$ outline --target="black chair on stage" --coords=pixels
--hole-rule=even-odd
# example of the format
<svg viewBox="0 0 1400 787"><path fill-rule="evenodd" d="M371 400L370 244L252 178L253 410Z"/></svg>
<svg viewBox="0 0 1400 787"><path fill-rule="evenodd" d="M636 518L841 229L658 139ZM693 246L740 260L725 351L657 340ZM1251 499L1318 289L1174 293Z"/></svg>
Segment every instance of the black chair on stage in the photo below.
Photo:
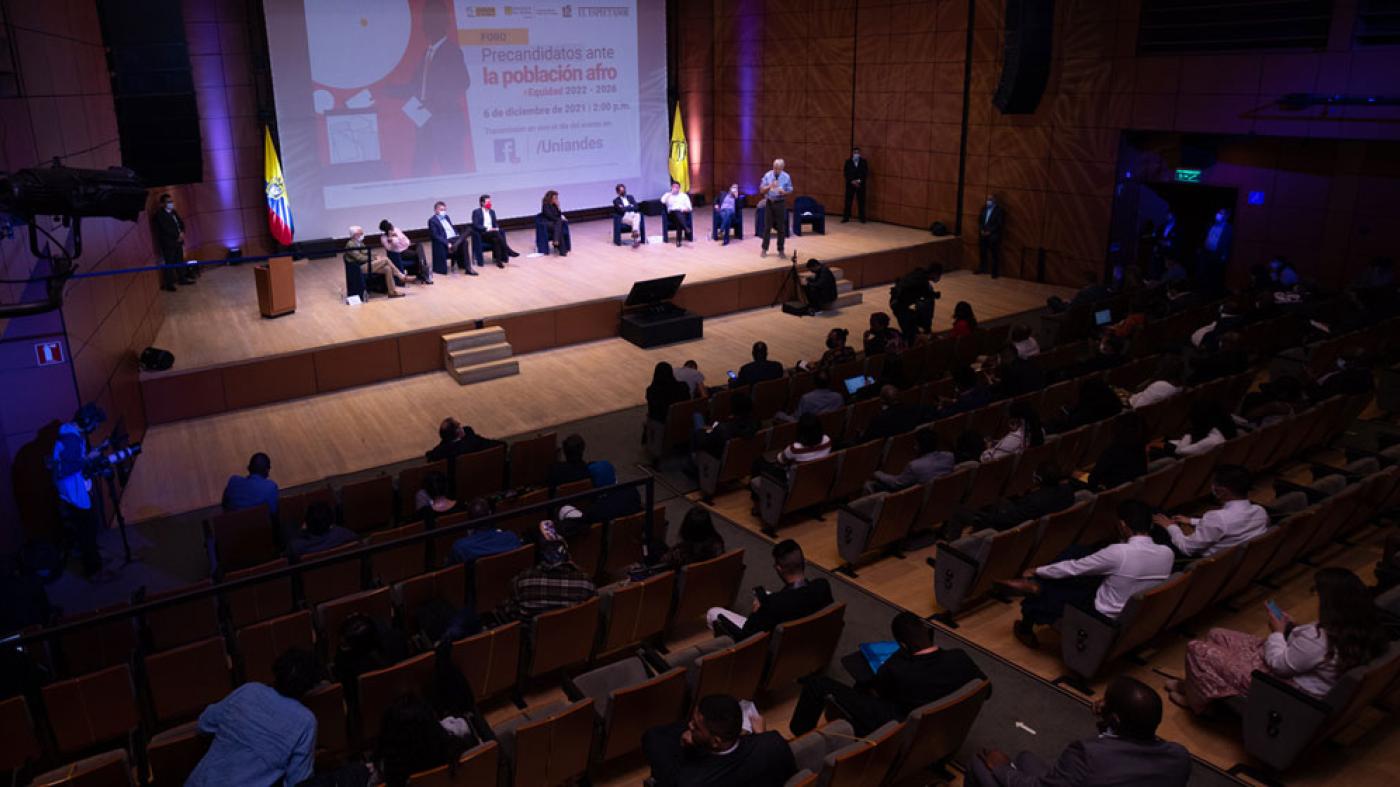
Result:
<svg viewBox="0 0 1400 787"><path fill-rule="evenodd" d="M747 201L747 195L739 194L735 201L734 215L730 224L730 229L735 240L743 240L743 208ZM712 206L712 240L720 240L721 236L720 226L721 222L719 206L728 191L718 194Z"/></svg>
<svg viewBox="0 0 1400 787"><path fill-rule="evenodd" d="M542 213L537 213L535 220L535 235L536 249L538 253L546 255L550 253L550 242L554 239L550 238L549 225ZM568 222L563 222L562 227L564 238L571 247L571 235Z"/></svg>
<svg viewBox="0 0 1400 787"><path fill-rule="evenodd" d="M686 240L693 241L694 237L693 226L693 211L683 213L683 221L685 225L685 232ZM671 226L671 216L665 215L662 222L663 226L663 242L670 242L669 235L673 228Z"/></svg>
<svg viewBox="0 0 1400 787"><path fill-rule="evenodd" d="M802 196L795 199L793 210L794 215L791 222L793 235L802 236L802 228L804 224L809 224L813 230L819 234L825 234L825 211L824 206L813 198L808 196Z"/></svg>
<svg viewBox="0 0 1400 787"><path fill-rule="evenodd" d="M762 238L767 228L767 218L768 212L765 206L755 210L754 217L755 228L753 233L757 237ZM792 208L785 208L784 215L784 226L790 229L792 222Z"/></svg>
<svg viewBox="0 0 1400 787"><path fill-rule="evenodd" d="M615 246L621 246L624 227L622 220L622 215L614 212L612 219L613 225L613 242ZM640 212L640 202L638 208L639 215L638 230L642 244L646 242L646 214Z"/></svg>
<svg viewBox="0 0 1400 787"><path fill-rule="evenodd" d="M348 251L342 254L345 271L347 297L358 296L363 300L367 301L370 291L388 294L387 283L385 279L386 274L367 274L363 263L351 262Z"/></svg>
<svg viewBox="0 0 1400 787"><path fill-rule="evenodd" d="M478 267L484 267L484 243L480 233L476 229L474 225L469 223L465 225L463 230L468 236L469 248L472 259Z"/></svg>

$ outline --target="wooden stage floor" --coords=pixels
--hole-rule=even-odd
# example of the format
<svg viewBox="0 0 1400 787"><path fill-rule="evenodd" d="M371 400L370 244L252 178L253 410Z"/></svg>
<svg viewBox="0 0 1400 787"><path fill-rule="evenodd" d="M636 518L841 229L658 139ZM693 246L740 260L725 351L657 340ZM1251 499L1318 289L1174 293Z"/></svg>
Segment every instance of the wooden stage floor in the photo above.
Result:
<svg viewBox="0 0 1400 787"><path fill-rule="evenodd" d="M645 351L617 337L520 356L520 375L460 387L444 372L430 373L301 399L151 427L123 499L123 512L133 522L216 506L228 475L241 472L252 452L267 451L273 460L273 478L285 488L419 457L436 442L437 423L452 414L491 437L512 436L642 404L655 362L695 359L712 384L748 360L753 340L767 340L772 357L790 366L798 360L818 357L830 327L847 327L858 336L874 311L887 310L887 285L866 289L864 304L809 319L785 315L775 307L707 319L704 339ZM944 276L935 327L947 328L954 302L971 301L980 319L988 320L1037 308L1051 295L1066 295L1067 288L1003 278L995 281L960 271ZM363 309L415 304L412 297L389 305L378 301ZM677 252L673 247L637 253ZM493 268L471 284L492 278Z"/></svg>
<svg viewBox="0 0 1400 787"><path fill-rule="evenodd" d="M611 245L611 220L583 221L571 227L574 249L567 258L526 256L533 250L533 230L516 230L508 236L521 256L501 270L489 262L477 278L463 275L439 276L433 286L408 286L409 297L391 301L379 295L357 308L344 305L344 269L338 258L295 262L298 308L294 314L270 320L259 317L251 265L208 270L197 285L164 294L166 319L153 344L175 354L178 371L222 365L371 338L396 335L475 320L626 295L634 281L685 273L687 284L735 276L783 266L777 256L760 257L760 241L751 235L726 247L710 240L710 211L704 209L695 216L695 241L678 250L673 244L647 244L635 249ZM839 258L933 242L926 230L886 224L839 224L839 217L828 220L827 234L788 238L787 252L797 251L801 258Z"/></svg>

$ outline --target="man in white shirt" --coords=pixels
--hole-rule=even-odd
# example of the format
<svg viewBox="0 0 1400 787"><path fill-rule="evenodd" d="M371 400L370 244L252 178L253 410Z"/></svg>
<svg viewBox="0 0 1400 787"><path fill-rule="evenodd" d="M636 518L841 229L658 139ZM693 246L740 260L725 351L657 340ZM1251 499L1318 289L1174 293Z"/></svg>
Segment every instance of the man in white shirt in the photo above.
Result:
<svg viewBox="0 0 1400 787"><path fill-rule="evenodd" d="M1116 619L1132 596L1159 584L1170 576L1175 556L1170 548L1156 544L1151 538L1152 514L1150 508L1140 501L1128 500L1118 505L1119 531L1124 540L1089 554L1081 547L1066 549L1062 561L1029 569L1021 580L1008 580L997 583L1007 591L1027 596L1022 603L1022 618L1014 624L1013 633L1020 642L1033 648L1039 645L1033 627L1053 624L1062 617L1064 608L1069 605L1084 606L1091 602L1095 610L1106 617Z"/></svg>
<svg viewBox="0 0 1400 787"><path fill-rule="evenodd" d="M1184 361L1177 355L1168 355L1161 363L1156 371L1153 381L1140 391L1129 396L1129 404L1134 409L1139 409L1172 397L1181 392L1185 373Z"/></svg>
<svg viewBox="0 0 1400 787"><path fill-rule="evenodd" d="M698 364L694 359L683 362L684 364L674 369L674 375L677 380L686 384L690 388L691 397L701 397L705 391L703 374L698 368Z"/></svg>
<svg viewBox="0 0 1400 787"><path fill-rule="evenodd" d="M1223 505L1197 518L1157 514L1154 521L1166 529L1176 550L1186 557L1208 557L1263 535L1269 526L1269 518L1264 508L1251 502L1248 497L1251 481L1248 471L1238 466L1225 465L1216 469L1212 484L1212 492ZM1183 531L1182 526L1191 526L1193 531L1189 536Z"/></svg>
<svg viewBox="0 0 1400 787"><path fill-rule="evenodd" d="M678 182L673 181L669 191L661 196L660 200L667 209L667 220L676 233L676 247L681 247L683 238L693 241L690 226L690 218L693 208L689 195L683 192Z"/></svg>

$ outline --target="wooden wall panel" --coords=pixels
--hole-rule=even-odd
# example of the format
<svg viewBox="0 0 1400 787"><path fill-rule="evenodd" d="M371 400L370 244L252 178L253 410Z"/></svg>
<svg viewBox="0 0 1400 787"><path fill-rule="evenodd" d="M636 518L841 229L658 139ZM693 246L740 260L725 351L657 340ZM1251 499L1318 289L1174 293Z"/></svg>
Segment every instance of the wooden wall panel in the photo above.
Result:
<svg viewBox="0 0 1400 787"><path fill-rule="evenodd" d="M704 317L708 317L733 312L739 310L739 284L736 278L723 279L682 286L675 301L676 304Z"/></svg>
<svg viewBox="0 0 1400 787"><path fill-rule="evenodd" d="M487 326L501 325L504 329L515 353L521 354L549 348L555 346L555 318L553 309L534 312L485 321Z"/></svg>
<svg viewBox="0 0 1400 787"><path fill-rule="evenodd" d="M621 307L621 300L602 300L589 303L579 304L555 311L555 347L618 336Z"/></svg>
<svg viewBox="0 0 1400 787"><path fill-rule="evenodd" d="M147 423L153 425L215 414L227 410L224 397L223 372L219 368L180 374L171 374L145 379L141 384Z"/></svg>
<svg viewBox="0 0 1400 787"><path fill-rule="evenodd" d="M393 337L318 350L313 353L318 391L323 393L394 378L400 375L399 357L397 341Z"/></svg>
<svg viewBox="0 0 1400 787"><path fill-rule="evenodd" d="M316 364L311 353L302 353L294 355L260 360L222 369L222 380L226 408L232 410L313 395L318 392Z"/></svg>
<svg viewBox="0 0 1400 787"><path fill-rule="evenodd" d="M413 333L397 337L400 371L405 376L443 369L442 335L455 331L450 328ZM464 325L459 328L465 330L468 326Z"/></svg>

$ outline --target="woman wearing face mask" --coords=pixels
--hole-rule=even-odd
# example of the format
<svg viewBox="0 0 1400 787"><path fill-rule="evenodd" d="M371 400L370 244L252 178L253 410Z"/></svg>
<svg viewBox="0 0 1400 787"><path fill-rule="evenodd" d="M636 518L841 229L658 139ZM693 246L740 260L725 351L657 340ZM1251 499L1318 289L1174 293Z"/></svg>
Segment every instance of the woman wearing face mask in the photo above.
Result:
<svg viewBox="0 0 1400 787"><path fill-rule="evenodd" d="M406 272L406 264L403 258L404 252L410 248L411 243L405 234L386 219L379 222L379 228L381 232L381 242L391 263L401 272ZM427 265L420 262L418 269L417 282L424 284L432 284L431 270Z"/></svg>

